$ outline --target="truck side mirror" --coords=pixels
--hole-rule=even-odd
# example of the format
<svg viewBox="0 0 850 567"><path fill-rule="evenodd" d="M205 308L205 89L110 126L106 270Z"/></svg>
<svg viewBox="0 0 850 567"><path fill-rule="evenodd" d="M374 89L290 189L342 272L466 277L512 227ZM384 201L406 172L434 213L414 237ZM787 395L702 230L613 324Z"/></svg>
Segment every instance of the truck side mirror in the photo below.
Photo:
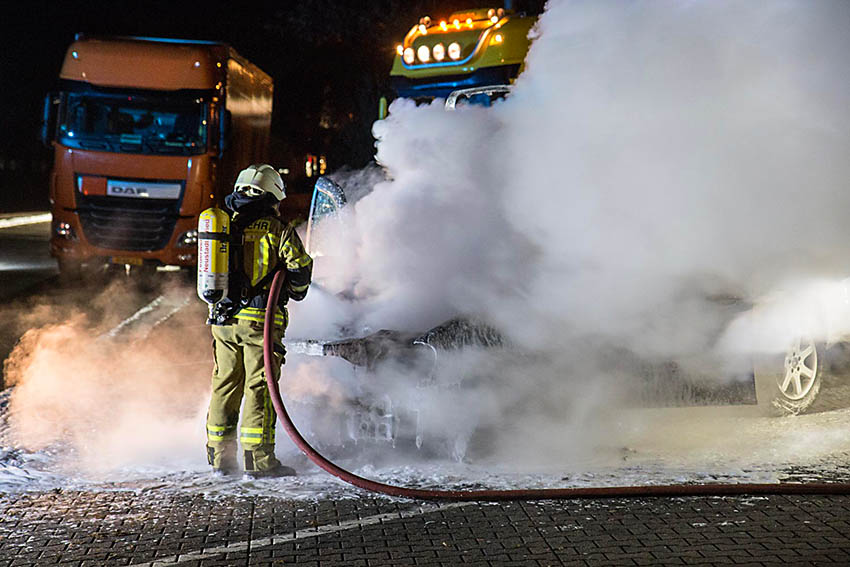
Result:
<svg viewBox="0 0 850 567"><path fill-rule="evenodd" d="M224 109L220 112L219 129L218 157L221 158L229 146L232 126L232 115L231 111Z"/></svg>
<svg viewBox="0 0 850 567"><path fill-rule="evenodd" d="M42 121L41 125L40 136L41 141L44 146L50 148L55 136L57 121L59 99L57 93L51 92L46 95L44 100Z"/></svg>

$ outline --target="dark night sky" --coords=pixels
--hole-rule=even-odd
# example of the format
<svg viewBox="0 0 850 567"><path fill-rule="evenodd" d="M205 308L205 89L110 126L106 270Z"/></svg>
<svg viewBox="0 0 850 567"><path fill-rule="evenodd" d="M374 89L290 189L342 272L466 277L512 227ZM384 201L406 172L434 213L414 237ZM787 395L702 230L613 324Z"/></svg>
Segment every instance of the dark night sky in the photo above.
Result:
<svg viewBox="0 0 850 567"><path fill-rule="evenodd" d="M373 149L370 127L377 114L377 99L385 89L394 47L421 15L447 16L451 11L473 7L503 6L503 1L486 2L454 0L286 0L274 2L192 2L170 1L141 2L69 1L3 3L0 103L0 156L27 162L44 161L50 155L37 141L43 97L54 86L65 50L77 32L105 35L141 35L226 41L274 77L275 83L275 107L272 125L275 154L300 156L309 152L327 154L332 169L343 164L359 167L371 160ZM539 12L545 0L514 0L517 9ZM319 127L322 116L331 128Z"/></svg>

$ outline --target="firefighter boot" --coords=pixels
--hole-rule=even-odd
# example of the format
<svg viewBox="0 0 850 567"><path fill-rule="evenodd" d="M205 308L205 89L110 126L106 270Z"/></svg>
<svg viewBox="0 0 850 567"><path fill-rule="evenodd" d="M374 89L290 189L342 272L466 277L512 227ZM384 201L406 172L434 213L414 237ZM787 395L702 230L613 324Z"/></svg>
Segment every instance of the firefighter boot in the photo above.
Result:
<svg viewBox="0 0 850 567"><path fill-rule="evenodd" d="M287 476L296 476L296 471L290 467L281 464L279 460L274 456L274 448L266 446L258 446L251 450L244 450L245 476L251 478L273 478Z"/></svg>
<svg viewBox="0 0 850 567"><path fill-rule="evenodd" d="M207 448L208 463L212 468L214 475L230 475L235 473L238 469L238 465L236 457L236 449L235 438L229 442L208 443Z"/></svg>

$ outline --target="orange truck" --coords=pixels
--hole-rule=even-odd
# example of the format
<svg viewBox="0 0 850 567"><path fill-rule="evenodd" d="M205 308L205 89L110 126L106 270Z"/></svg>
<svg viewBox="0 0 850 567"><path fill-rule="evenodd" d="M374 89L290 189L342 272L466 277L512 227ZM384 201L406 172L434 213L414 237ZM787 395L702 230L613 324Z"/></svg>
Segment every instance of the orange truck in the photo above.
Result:
<svg viewBox="0 0 850 567"><path fill-rule="evenodd" d="M224 43L135 37L119 38L85 37L78 34L68 49L60 73L58 89L46 97L41 140L53 148L54 162L49 191L53 218L50 248L63 274L79 273L83 267L116 264L152 270L159 266L195 266L197 259L197 222L200 212L214 205L221 206L239 170L249 164L267 161L273 97L273 81L268 75Z"/></svg>

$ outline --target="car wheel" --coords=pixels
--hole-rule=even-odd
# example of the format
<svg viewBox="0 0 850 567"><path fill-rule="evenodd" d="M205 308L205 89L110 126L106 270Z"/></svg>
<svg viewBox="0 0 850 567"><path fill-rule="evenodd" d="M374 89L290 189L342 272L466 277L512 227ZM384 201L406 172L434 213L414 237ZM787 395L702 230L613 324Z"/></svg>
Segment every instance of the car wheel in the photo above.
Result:
<svg viewBox="0 0 850 567"><path fill-rule="evenodd" d="M766 356L757 361L754 367L755 381L758 403L769 413L775 415L794 415L806 412L817 398L824 380L825 366L823 345L809 339L797 338L782 356Z"/></svg>

